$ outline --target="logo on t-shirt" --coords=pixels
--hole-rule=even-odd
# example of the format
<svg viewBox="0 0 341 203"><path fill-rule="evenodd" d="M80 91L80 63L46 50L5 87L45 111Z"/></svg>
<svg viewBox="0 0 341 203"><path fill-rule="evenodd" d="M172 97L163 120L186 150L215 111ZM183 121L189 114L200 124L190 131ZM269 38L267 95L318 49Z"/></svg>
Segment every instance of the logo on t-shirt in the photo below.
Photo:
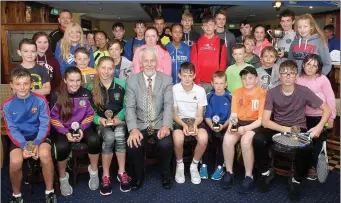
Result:
<svg viewBox="0 0 341 203"><path fill-rule="evenodd" d="M252 100L252 105L251 103L252 107L252 111L258 111L259 109L259 100Z"/></svg>
<svg viewBox="0 0 341 203"><path fill-rule="evenodd" d="M193 100L197 100L197 97L195 96L194 95Z"/></svg>
<svg viewBox="0 0 341 203"><path fill-rule="evenodd" d="M286 43L289 44L293 41L289 38L290 39L286 39Z"/></svg>
<svg viewBox="0 0 341 203"><path fill-rule="evenodd" d="M79 104L81 107L85 107L86 103L85 100L81 100L80 99Z"/></svg>
<svg viewBox="0 0 341 203"><path fill-rule="evenodd" d="M35 114L37 112L38 108L36 107L32 107L31 109L31 113Z"/></svg>

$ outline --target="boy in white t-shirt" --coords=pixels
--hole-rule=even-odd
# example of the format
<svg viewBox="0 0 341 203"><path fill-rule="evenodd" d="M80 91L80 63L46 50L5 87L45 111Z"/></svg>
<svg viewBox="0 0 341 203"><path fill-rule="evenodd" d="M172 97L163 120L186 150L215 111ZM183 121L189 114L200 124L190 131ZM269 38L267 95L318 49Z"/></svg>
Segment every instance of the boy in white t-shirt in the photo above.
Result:
<svg viewBox="0 0 341 203"><path fill-rule="evenodd" d="M174 108L174 128L173 135L174 149L177 163L176 170L175 179L177 183L185 183L184 168L184 164L182 159L184 140L186 136L194 136L197 142L192 163L191 162L190 168L191 180L193 184L200 184L201 180L198 168L198 163L206 149L208 139L208 135L203 123L203 115L205 106L207 106L207 100L205 90L193 82L196 75L195 72L195 68L193 64L189 62L181 64L178 76L180 78L181 82L173 86Z"/></svg>

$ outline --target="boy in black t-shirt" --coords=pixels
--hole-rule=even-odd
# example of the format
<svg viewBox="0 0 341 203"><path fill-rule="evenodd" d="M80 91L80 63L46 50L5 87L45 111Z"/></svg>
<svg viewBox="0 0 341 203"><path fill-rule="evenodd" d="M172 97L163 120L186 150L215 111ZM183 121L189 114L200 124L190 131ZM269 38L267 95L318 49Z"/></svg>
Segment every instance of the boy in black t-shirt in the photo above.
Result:
<svg viewBox="0 0 341 203"><path fill-rule="evenodd" d="M30 39L23 39L19 44L19 50L17 50L18 55L22 57L22 63L15 68L24 68L28 70L30 72L33 82L32 89L31 87L32 92L45 96L49 94L51 90L50 79L48 72L43 66L36 64L37 50L37 49L36 45L34 41Z"/></svg>

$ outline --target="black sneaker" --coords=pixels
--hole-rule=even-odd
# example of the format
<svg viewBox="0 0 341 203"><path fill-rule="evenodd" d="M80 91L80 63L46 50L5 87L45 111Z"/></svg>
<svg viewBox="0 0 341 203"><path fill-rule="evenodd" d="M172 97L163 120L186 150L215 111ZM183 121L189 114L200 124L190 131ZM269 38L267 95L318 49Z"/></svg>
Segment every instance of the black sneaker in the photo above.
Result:
<svg viewBox="0 0 341 203"><path fill-rule="evenodd" d="M117 179L120 183L120 190L123 192L129 192L131 189L131 185L130 183L131 179L127 174L125 171L123 174L119 174L117 175Z"/></svg>
<svg viewBox="0 0 341 203"><path fill-rule="evenodd" d="M290 177L292 178L289 178L289 197L290 201L300 201L300 183L293 182L292 179L294 178Z"/></svg>
<svg viewBox="0 0 341 203"><path fill-rule="evenodd" d="M9 202L12 203L26 203L23 199L22 197L15 197L13 196L11 197Z"/></svg>
<svg viewBox="0 0 341 203"><path fill-rule="evenodd" d="M102 179L102 181L100 185L100 194L103 195L108 195L112 194L112 188L110 180L110 177L106 176L105 175Z"/></svg>
<svg viewBox="0 0 341 203"><path fill-rule="evenodd" d="M221 188L227 190L231 188L233 184L234 178L233 179L233 174L230 173L230 172L226 172L228 173L225 173L223 177L220 181L220 184Z"/></svg>
<svg viewBox="0 0 341 203"><path fill-rule="evenodd" d="M46 195L45 196L45 203L57 203L57 199L55 194L56 193L52 192Z"/></svg>
<svg viewBox="0 0 341 203"><path fill-rule="evenodd" d="M239 188L238 192L241 193L245 194L250 192L252 188L253 184L253 178L252 178L248 176L246 176L240 185Z"/></svg>
<svg viewBox="0 0 341 203"><path fill-rule="evenodd" d="M273 179L275 174L273 169L271 167L269 170L269 173L270 171L269 175L262 175L261 179L260 188L259 186L259 191L263 193L268 192L270 183L272 179Z"/></svg>

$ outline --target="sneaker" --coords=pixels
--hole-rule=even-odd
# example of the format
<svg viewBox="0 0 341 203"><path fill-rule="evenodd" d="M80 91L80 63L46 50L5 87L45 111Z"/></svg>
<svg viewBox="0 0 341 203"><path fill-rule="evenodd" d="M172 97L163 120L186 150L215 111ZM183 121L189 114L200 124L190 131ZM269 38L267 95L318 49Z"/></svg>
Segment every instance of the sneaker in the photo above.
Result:
<svg viewBox="0 0 341 203"><path fill-rule="evenodd" d="M12 203L27 203L25 202L24 201L22 197L15 197L13 196L11 197L9 202Z"/></svg>
<svg viewBox="0 0 341 203"><path fill-rule="evenodd" d="M97 173L92 175L90 172L91 168L91 167L89 164L88 169L90 177L88 185L91 191L92 190L97 190L99 187L99 183L98 170Z"/></svg>
<svg viewBox="0 0 341 203"><path fill-rule="evenodd" d="M66 171L66 176L65 180L60 180L60 184L61 194L64 196L68 196L72 194L73 192L73 190L69 183L69 175Z"/></svg>
<svg viewBox="0 0 341 203"><path fill-rule="evenodd" d="M198 169L197 164L195 164L195 166L191 164L190 168L191 182L194 184L199 184L201 183L201 179Z"/></svg>
<svg viewBox="0 0 341 203"><path fill-rule="evenodd" d="M200 168L200 175L201 179L208 179L208 178L207 166L206 165L202 165Z"/></svg>
<svg viewBox="0 0 341 203"><path fill-rule="evenodd" d="M267 175L262 175L261 178L261 183L259 189L260 192L265 193L263 192L268 192L270 183L273 178L274 178L275 174L273 169L271 167L269 170L269 174Z"/></svg>
<svg viewBox="0 0 341 203"><path fill-rule="evenodd" d="M309 180L316 180L317 178L317 172L315 168L313 168L309 169L309 170L307 178Z"/></svg>
<svg viewBox="0 0 341 203"><path fill-rule="evenodd" d="M57 203L57 201L56 194L53 192L50 193L46 195L45 196L45 203Z"/></svg>
<svg viewBox="0 0 341 203"><path fill-rule="evenodd" d="M238 192L241 193L245 194L250 192L252 188L253 184L253 178L252 178L248 176L246 176L242 182L239 187Z"/></svg>
<svg viewBox="0 0 341 203"><path fill-rule="evenodd" d="M289 199L292 201L300 201L300 183L293 182L293 178L289 178Z"/></svg>
<svg viewBox="0 0 341 203"><path fill-rule="evenodd" d="M100 187L100 194L103 195L108 195L112 194L112 185L111 187L110 177L106 176L105 175L102 179L102 181Z"/></svg>
<svg viewBox="0 0 341 203"><path fill-rule="evenodd" d="M212 173L211 179L214 180L221 180L221 179L223 176L225 172L224 173L223 167L219 166L218 166L213 174Z"/></svg>
<svg viewBox="0 0 341 203"><path fill-rule="evenodd" d="M222 179L220 180L220 184L221 188L227 190L231 188L233 184L234 180L233 174L232 174L229 172L228 172L224 174Z"/></svg>
<svg viewBox="0 0 341 203"><path fill-rule="evenodd" d="M176 169L175 180L177 183L181 184L185 182L184 167L184 163L177 163Z"/></svg>
<svg viewBox="0 0 341 203"><path fill-rule="evenodd" d="M117 175L117 179L120 183L120 190L123 192L129 192L131 189L131 185L130 183L131 179L127 174L125 171L123 174L119 174Z"/></svg>

